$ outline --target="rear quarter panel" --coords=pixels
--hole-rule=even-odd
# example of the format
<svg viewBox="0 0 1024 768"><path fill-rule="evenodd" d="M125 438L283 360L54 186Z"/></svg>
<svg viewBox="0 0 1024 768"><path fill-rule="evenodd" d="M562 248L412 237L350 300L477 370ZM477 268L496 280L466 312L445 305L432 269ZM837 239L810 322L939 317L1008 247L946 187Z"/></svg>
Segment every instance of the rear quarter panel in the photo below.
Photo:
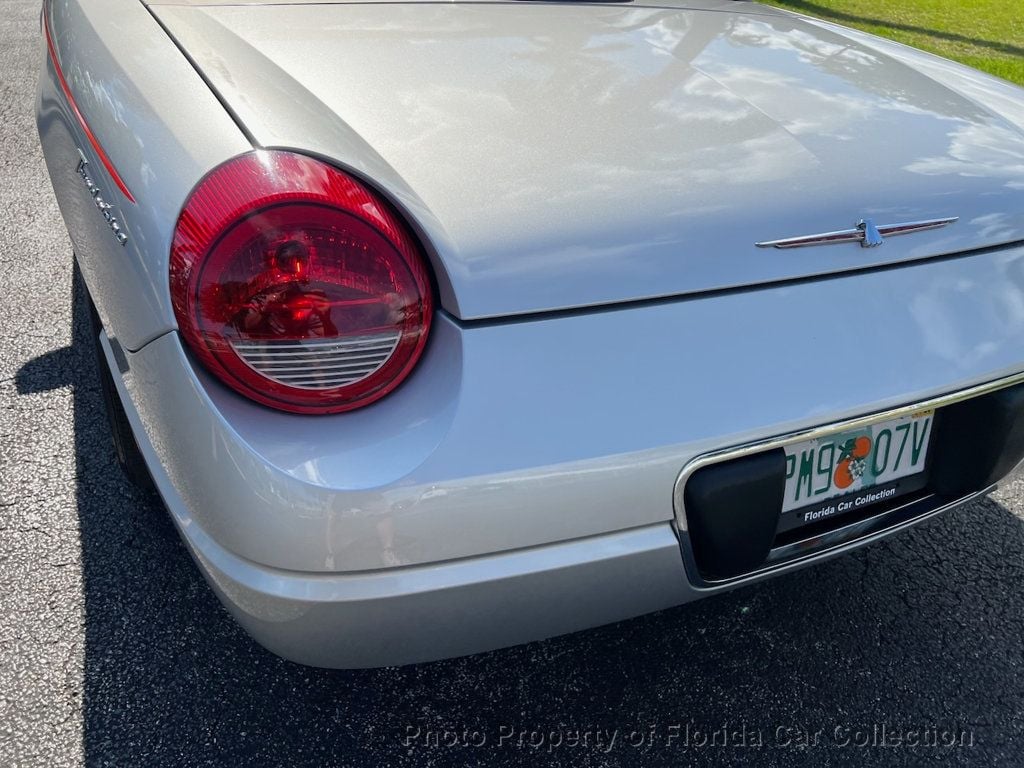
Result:
<svg viewBox="0 0 1024 768"><path fill-rule="evenodd" d="M54 0L43 5L43 23L49 23L56 56L78 109L134 199L134 203L120 190L96 153L63 91L41 29L42 70L37 100L37 121L44 154L57 199L87 284L108 333L132 351L175 326L167 279L169 250L176 219L190 190L213 167L232 156L251 149L251 145L198 74L144 6L134 0ZM81 155L87 159L90 176L128 237L122 246L115 237L78 172Z"/></svg>

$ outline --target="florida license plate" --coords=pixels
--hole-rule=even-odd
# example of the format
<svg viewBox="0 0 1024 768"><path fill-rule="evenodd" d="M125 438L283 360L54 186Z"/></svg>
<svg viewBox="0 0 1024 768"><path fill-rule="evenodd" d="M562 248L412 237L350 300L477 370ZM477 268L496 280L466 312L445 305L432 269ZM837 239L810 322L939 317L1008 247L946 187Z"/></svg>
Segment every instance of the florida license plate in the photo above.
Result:
<svg viewBox="0 0 1024 768"><path fill-rule="evenodd" d="M831 517L854 512L923 487L923 478L935 412L928 410L815 439L786 445L786 479L780 531L818 522Z"/></svg>

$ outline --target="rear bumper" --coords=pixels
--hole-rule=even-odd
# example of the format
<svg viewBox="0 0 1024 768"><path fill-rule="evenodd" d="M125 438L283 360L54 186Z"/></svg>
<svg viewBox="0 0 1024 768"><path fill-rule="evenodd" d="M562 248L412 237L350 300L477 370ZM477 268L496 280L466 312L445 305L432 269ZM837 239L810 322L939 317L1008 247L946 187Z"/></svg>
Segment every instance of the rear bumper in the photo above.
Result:
<svg viewBox="0 0 1024 768"><path fill-rule="evenodd" d="M408 664L492 650L609 623L660 610L799 568L872 542L989 492L989 487L918 515L867 528L828 547L725 583L706 583L699 577L686 527L663 523L575 540L448 562L341 574L297 572L267 567L225 550L190 514L162 466L120 379L115 378L154 480L177 527L202 574L234 618L262 645L286 659L321 667L358 668ZM118 364L108 338L100 337L111 368Z"/></svg>
<svg viewBox="0 0 1024 768"><path fill-rule="evenodd" d="M315 666L354 668L400 665L470 654L532 641L650 613L691 599L674 531L666 524L577 541L449 563L358 574L331 575L282 572L242 561L185 525L179 527L205 577L236 620L262 645L286 659Z"/></svg>
<svg viewBox="0 0 1024 768"><path fill-rule="evenodd" d="M190 513L164 469L120 378L114 377L142 451L169 512L200 571L233 617L263 646L289 660L320 667L357 668L402 665L486 651L619 621L674 606L802 567L867 544L987 493L990 487L912 518L901 519L838 542L833 546L722 584L703 583L696 571L687 531L668 522L574 540L448 562L339 574L296 572L266 566L233 554L214 539ZM108 338L100 337L109 365L116 371L117 359Z"/></svg>

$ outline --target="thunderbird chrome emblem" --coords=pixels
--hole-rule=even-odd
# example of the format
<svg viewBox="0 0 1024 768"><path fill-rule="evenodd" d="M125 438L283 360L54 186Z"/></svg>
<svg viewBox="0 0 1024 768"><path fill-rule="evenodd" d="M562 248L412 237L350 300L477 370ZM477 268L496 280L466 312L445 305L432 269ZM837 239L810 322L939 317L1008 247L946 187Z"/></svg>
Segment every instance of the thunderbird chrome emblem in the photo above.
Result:
<svg viewBox="0 0 1024 768"><path fill-rule="evenodd" d="M945 218L877 226L872 219L862 219L854 228L812 235L760 242L756 243L756 247L784 249L852 242L859 242L863 248L871 248L881 246L886 238L945 227L957 221L959 217Z"/></svg>
<svg viewBox="0 0 1024 768"><path fill-rule="evenodd" d="M99 188L94 182L89 169L89 164L84 154L79 148L79 161L76 168L76 172L80 176L96 207L100 212L119 244L124 246L128 238L127 234L122 229L120 223L111 211L113 206L105 201Z"/></svg>

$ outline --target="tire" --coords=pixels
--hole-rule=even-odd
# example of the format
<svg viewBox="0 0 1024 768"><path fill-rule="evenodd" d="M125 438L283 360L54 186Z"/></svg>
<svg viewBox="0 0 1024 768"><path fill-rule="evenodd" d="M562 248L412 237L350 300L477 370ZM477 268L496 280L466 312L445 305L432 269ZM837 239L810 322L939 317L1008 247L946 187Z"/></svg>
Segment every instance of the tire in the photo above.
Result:
<svg viewBox="0 0 1024 768"><path fill-rule="evenodd" d="M100 338L103 329L98 313L84 284L76 261L74 268L74 278L79 284L88 307L90 322L90 333L96 356L96 364L100 387L111 433L117 462L128 480L139 489L147 493L155 493L155 487L131 427L115 385Z"/></svg>

